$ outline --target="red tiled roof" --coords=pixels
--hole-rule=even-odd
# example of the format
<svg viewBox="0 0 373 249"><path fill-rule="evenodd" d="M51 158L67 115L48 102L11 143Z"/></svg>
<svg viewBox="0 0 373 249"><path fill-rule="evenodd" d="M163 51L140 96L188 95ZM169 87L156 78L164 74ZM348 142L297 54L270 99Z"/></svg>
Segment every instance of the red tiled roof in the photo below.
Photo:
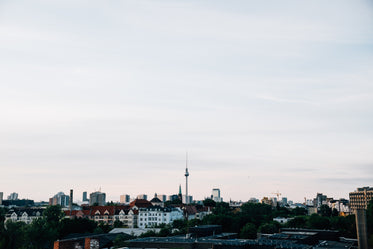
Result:
<svg viewBox="0 0 373 249"><path fill-rule="evenodd" d="M186 212L189 214L196 214L198 212L196 207L194 206L186 206L185 209L186 207Z"/></svg>
<svg viewBox="0 0 373 249"><path fill-rule="evenodd" d="M137 199L133 201L128 205L131 207L131 208L135 206L139 208L146 208L150 206L152 206L151 202L148 201L144 199Z"/></svg>
<svg viewBox="0 0 373 249"><path fill-rule="evenodd" d="M99 213L99 215L104 215L107 211L107 215L114 215L115 211L114 210L115 206L95 206L93 207L92 207L91 211L91 215L95 215L98 211Z"/></svg>

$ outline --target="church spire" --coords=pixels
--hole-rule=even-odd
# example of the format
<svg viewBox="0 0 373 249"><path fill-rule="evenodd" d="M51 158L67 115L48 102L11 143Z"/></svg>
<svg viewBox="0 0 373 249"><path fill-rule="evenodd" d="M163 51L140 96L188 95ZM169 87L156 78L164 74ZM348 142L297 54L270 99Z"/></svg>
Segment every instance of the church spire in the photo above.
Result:
<svg viewBox="0 0 373 249"><path fill-rule="evenodd" d="M182 201L182 194L181 185L180 183L179 188L178 198Z"/></svg>

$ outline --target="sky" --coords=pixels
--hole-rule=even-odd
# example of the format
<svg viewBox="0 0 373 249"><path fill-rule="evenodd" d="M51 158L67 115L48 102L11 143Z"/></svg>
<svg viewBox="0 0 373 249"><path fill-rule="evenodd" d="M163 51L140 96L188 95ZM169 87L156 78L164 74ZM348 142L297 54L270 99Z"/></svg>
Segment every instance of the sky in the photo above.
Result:
<svg viewBox="0 0 373 249"><path fill-rule="evenodd" d="M99 190L106 193L108 200L118 201L121 194L137 195L145 193L151 197L155 194L177 194L180 183L185 193L185 177L186 151L189 156L189 194L198 200L210 196L212 188L220 188L223 199L246 201L250 198L274 197L277 191L289 199L296 201L314 198L318 192L336 198L345 198L358 187L373 186L373 2L366 0L263 1L241 0L228 1L216 0L114 0L100 1L0 0L0 191L6 196L13 192L19 193L19 198L47 200L61 190L67 194L74 188L74 200L81 200L82 191L93 192Z"/></svg>

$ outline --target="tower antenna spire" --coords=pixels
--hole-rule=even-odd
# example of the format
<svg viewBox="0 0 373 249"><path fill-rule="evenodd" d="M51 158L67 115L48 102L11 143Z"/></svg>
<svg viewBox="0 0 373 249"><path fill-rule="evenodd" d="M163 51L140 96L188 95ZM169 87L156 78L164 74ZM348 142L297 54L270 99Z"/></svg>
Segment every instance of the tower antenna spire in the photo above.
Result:
<svg viewBox="0 0 373 249"><path fill-rule="evenodd" d="M185 200L186 198L185 203L186 204L188 204L188 180L189 173L188 170L188 152L186 152L186 168L185 172L186 182L186 190L185 197L186 195Z"/></svg>

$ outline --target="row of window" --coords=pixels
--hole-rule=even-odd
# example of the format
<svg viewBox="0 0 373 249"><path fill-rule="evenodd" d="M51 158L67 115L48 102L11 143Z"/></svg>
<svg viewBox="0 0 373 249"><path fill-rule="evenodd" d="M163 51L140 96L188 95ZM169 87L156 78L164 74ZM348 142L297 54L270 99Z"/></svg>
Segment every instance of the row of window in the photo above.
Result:
<svg viewBox="0 0 373 249"><path fill-rule="evenodd" d="M148 216L162 216L161 212L160 214L159 212L158 215L156 214L158 213L151 214L153 213L149 213L149 215ZM143 216L147 216L147 214L148 213L141 213L138 215ZM166 213L164 213L163 212L163 216L166 216Z"/></svg>
<svg viewBox="0 0 373 249"><path fill-rule="evenodd" d="M157 218L153 217L154 218L149 218L148 221L157 221ZM158 221L162 221L161 217L160 219L159 217ZM140 221L143 221L143 218L140 218ZM144 221L147 221L146 217L145 219L144 217ZM165 217L163 220L164 221L166 221Z"/></svg>

